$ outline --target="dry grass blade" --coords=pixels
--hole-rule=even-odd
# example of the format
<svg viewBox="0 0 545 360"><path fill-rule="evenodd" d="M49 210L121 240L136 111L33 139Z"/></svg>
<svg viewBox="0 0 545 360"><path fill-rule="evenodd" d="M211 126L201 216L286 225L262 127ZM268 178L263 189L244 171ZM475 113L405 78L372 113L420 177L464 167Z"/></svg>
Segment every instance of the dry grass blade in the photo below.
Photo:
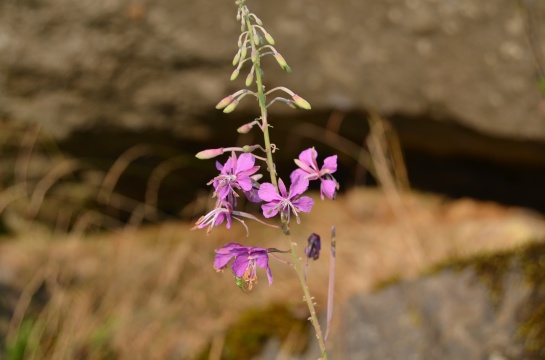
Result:
<svg viewBox="0 0 545 360"><path fill-rule="evenodd" d="M148 183L146 188L145 197L145 203L152 207L157 208L158 206L158 198L159 190L161 183L167 175L173 171L187 166L186 160L186 156L181 156L168 159L159 164L152 172L149 177Z"/></svg>
<svg viewBox="0 0 545 360"><path fill-rule="evenodd" d="M150 145L139 144L127 150L122 154L118 158L112 166L104 178L103 182L97 197L98 201L104 204L109 204L114 189L120 177L127 168L129 164L140 157L151 154L152 153Z"/></svg>
<svg viewBox="0 0 545 360"><path fill-rule="evenodd" d="M78 170L88 167L77 160L65 160L56 166L38 182L31 197L28 207L27 214L31 219L35 217L38 212L48 190L61 178Z"/></svg>

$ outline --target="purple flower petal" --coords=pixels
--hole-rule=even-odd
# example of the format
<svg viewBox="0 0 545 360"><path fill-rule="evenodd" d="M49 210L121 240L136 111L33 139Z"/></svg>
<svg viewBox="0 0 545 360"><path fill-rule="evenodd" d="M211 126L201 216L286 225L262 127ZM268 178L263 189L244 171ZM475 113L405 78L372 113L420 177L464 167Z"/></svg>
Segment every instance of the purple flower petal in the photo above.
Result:
<svg viewBox="0 0 545 360"><path fill-rule="evenodd" d="M278 212L279 211L278 206L278 202L268 202L270 203L263 204L261 207L263 212L263 216L267 218L270 218L275 216Z"/></svg>
<svg viewBox="0 0 545 360"><path fill-rule="evenodd" d="M324 165L322 168L321 172L324 173L324 169L327 170L327 173L332 173L336 172L337 168L337 155L333 155L324 159Z"/></svg>
<svg viewBox="0 0 545 360"><path fill-rule="evenodd" d="M240 277L242 277L246 271L248 267L250 261L248 257L249 256L240 255L235 258L235 259L232 265L233 273L234 271L235 276Z"/></svg>
<svg viewBox="0 0 545 360"><path fill-rule="evenodd" d="M259 197L265 201L278 201L282 199L277 190L275 186L270 183L262 183L258 192Z"/></svg>
<svg viewBox="0 0 545 360"><path fill-rule="evenodd" d="M287 196L287 190L285 185L283 181L279 177L278 182L278 188L280 192L281 197L286 198Z"/></svg>
<svg viewBox="0 0 545 360"><path fill-rule="evenodd" d="M309 148L309 149L302 151L299 156L299 160L309 167L316 171L318 170L316 161L317 155L317 151L313 148Z"/></svg>
<svg viewBox="0 0 545 360"><path fill-rule="evenodd" d="M298 199L292 202L293 205L298 208L299 211L306 212L310 212L314 204L314 200L311 198L307 196L303 196Z"/></svg>
<svg viewBox="0 0 545 360"><path fill-rule="evenodd" d="M308 188L309 184L309 180L304 177L295 177L295 182L291 184L290 189L290 194L289 198L292 199L300 195L305 192Z"/></svg>
<svg viewBox="0 0 545 360"><path fill-rule="evenodd" d="M335 181L326 179L322 179L321 186L321 195L322 201L324 198L324 194L330 199L334 199L337 186L337 184Z"/></svg>

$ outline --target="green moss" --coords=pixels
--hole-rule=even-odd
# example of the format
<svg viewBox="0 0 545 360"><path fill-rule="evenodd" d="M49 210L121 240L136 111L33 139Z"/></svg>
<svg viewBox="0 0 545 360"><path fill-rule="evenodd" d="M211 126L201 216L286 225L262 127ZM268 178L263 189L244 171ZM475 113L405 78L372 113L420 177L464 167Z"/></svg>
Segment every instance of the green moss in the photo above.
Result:
<svg viewBox="0 0 545 360"><path fill-rule="evenodd" d="M402 280L401 274L397 274L390 277L376 282L373 286L371 290L372 292L376 292L384 289L398 283Z"/></svg>
<svg viewBox="0 0 545 360"><path fill-rule="evenodd" d="M287 341L289 335L291 340L295 335L295 340L290 345L293 354L301 354L306 350L308 343L308 322L306 318L302 319L296 317L290 309L285 304L273 304L263 309L250 309L243 313L237 322L230 327L227 331L221 359L226 360L251 359L262 351L268 340L276 338L282 343ZM208 359L210 349L210 345L209 347L196 358L200 360Z"/></svg>

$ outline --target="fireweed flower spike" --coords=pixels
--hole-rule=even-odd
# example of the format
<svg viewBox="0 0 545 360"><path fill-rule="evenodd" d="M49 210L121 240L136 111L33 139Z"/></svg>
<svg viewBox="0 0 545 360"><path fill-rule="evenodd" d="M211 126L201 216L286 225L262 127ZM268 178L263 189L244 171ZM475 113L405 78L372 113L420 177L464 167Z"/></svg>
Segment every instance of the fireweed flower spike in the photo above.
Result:
<svg viewBox="0 0 545 360"><path fill-rule="evenodd" d="M233 272L238 281L242 280L247 285L244 287L251 291L253 284L257 283L257 275L256 268L259 267L266 269L269 285L272 284L273 278L271 270L268 263L268 252L280 252L279 250L272 248L267 249L258 247L247 247L237 243L230 243L216 250L216 254L214 262L214 267L218 272L221 271L226 267L230 260L234 258L232 265Z"/></svg>
<svg viewBox="0 0 545 360"><path fill-rule="evenodd" d="M292 180L298 177L303 177L312 180L321 179L321 198L323 201L325 195L330 199L334 199L339 186L337 182L331 174L337 171L337 155L327 157L324 161L323 168L319 169L316 159L318 154L314 148L310 148L300 153L299 158L294 160L299 167L300 168L292 172L291 177Z"/></svg>
<svg viewBox="0 0 545 360"><path fill-rule="evenodd" d="M314 202L314 200L307 196L300 196L307 190L309 183L308 179L301 177L297 177L293 179L288 193L284 184L280 178L278 181L278 190L272 183L265 183L261 184L258 194L260 198L268 203L262 205L263 215L267 218L275 216L279 211L283 212L286 217L288 224L290 217L290 210L292 211L296 218L298 224L301 223L297 212L310 212Z"/></svg>

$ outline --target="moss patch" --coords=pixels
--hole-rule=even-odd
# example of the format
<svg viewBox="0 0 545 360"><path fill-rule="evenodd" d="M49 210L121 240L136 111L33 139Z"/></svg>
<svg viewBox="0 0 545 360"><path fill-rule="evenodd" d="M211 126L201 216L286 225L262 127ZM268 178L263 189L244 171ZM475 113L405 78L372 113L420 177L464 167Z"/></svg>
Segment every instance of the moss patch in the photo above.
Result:
<svg viewBox="0 0 545 360"><path fill-rule="evenodd" d="M308 322L306 318L297 318L289 307L283 304L272 304L263 309L250 309L243 313L237 322L230 327L227 331L221 357L222 360L229 360L250 359L261 352L268 341L272 339L278 339L282 345L286 345L293 354L302 354L306 349L308 345ZM208 359L211 345L195 359L200 360Z"/></svg>

